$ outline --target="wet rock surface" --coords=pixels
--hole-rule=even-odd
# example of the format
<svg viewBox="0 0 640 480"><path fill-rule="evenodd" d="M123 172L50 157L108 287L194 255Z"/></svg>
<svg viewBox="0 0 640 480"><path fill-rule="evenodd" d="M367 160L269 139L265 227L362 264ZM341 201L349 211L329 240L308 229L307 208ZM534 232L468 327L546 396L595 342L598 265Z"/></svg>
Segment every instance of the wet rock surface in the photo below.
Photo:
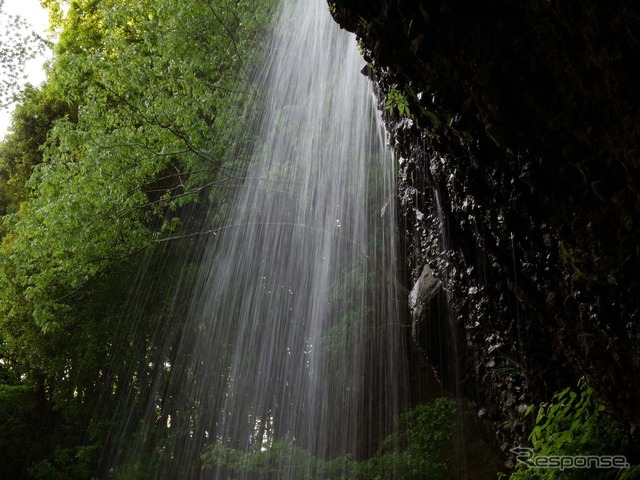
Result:
<svg viewBox="0 0 640 480"><path fill-rule="evenodd" d="M493 421L503 450L525 443L528 429L523 414L525 404L547 400L554 391L584 376L613 415L622 420L637 440L640 436L640 241L640 76L634 64L640 50L640 7L631 2L507 1L329 0L330 9L339 23L359 36L368 64L363 73L374 79L386 103L386 121L399 158L399 193L408 253L409 285L424 284L425 265L440 284L445 306L438 315L449 323L449 371L435 365L439 375L454 375L461 395L475 402L481 417ZM428 356L434 357L433 346L422 332L428 331L424 305L413 304L414 336Z"/></svg>

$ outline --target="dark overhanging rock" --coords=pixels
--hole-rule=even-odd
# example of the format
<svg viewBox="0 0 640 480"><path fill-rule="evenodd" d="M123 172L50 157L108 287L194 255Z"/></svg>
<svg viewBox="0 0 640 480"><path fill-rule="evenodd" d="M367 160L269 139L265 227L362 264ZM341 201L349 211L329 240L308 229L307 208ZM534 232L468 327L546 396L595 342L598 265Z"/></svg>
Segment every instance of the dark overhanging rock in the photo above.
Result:
<svg viewBox="0 0 640 480"><path fill-rule="evenodd" d="M433 272L428 265L425 265L420 276L411 289L408 300L412 318L412 337L418 336L417 330L433 308L432 303L437 300L443 289L441 281L435 277Z"/></svg>
<svg viewBox="0 0 640 480"><path fill-rule="evenodd" d="M454 329L465 341L459 358L462 393L482 405L495 424L504 449L519 444L526 435L521 419L522 404L547 400L552 392L585 376L601 400L638 438L640 421L640 250L638 238L640 215L640 76L632 61L640 52L640 40L632 33L640 30L640 6L620 0L610 2L526 1L329 0L335 19L344 27L357 33L364 47L370 78L373 74L383 95L395 89L408 99L411 123L392 112L385 116L402 163L400 170L400 197L405 221L411 279L419 282L426 264L443 284ZM517 363L521 373L507 382L495 370L505 360Z"/></svg>
<svg viewBox="0 0 640 480"><path fill-rule="evenodd" d="M442 385L451 390L455 381L451 363L455 361L454 350L451 345L452 341L448 324L449 316L446 306L446 300L442 282L436 277L428 265L424 265L422 273L411 289L408 297L411 320L411 335L413 341L429 363L433 366Z"/></svg>

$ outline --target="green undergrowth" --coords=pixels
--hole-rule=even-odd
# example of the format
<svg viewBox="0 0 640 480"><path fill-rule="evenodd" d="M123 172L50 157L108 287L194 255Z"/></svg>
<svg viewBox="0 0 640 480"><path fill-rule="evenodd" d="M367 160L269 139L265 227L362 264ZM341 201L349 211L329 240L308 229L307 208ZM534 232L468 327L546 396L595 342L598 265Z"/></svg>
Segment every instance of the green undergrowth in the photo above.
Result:
<svg viewBox="0 0 640 480"><path fill-rule="evenodd" d="M426 404L421 404L401 414L397 422L397 430L383 440L378 451L368 459L358 461L349 455L328 459L321 458L298 446L290 439L271 440L252 451L241 451L226 446L218 442L207 448L201 457L205 469L218 469L227 473L228 478L251 476L262 478L296 478L301 480L314 479L375 480L398 479L435 480L448 478L445 461L446 453L451 449L456 411L455 401L442 396Z"/></svg>
<svg viewBox="0 0 640 480"><path fill-rule="evenodd" d="M604 406L598 403L591 388L582 382L577 390L566 388L554 395L550 402L540 405L537 409L531 406L526 415L535 415L535 424L529 438L534 453L528 459L534 462L542 457L617 456L624 456L632 465L634 454L631 439L620 423L609 414ZM519 461L514 472L510 475L510 480L536 480L609 479L630 480L640 477L640 465L624 469L586 468L537 468L541 465L529 466Z"/></svg>

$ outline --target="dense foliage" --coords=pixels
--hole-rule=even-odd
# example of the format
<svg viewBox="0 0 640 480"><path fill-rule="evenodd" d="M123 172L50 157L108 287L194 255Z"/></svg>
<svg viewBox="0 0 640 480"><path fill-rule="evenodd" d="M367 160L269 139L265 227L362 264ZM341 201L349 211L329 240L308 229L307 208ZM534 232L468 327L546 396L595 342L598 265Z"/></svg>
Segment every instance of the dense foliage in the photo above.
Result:
<svg viewBox="0 0 640 480"><path fill-rule="evenodd" d="M176 254L178 238L197 238L203 225L191 222L191 212L203 198L218 208L210 214L208 229L223 215L229 181L242 174L242 132L246 132L243 102L254 95L250 75L272 7L271 1L163 0L46 0L58 38L46 81L41 87L28 86L20 95L10 132L0 145L0 212L2 216L0 260L0 478L92 478L109 433L116 402L123 395L135 404L152 375L158 322L178 287L170 267L189 272L189 261ZM13 46L3 43L0 60L14 70L30 53L15 42ZM135 272L146 267L156 279L142 287ZM162 253L163 262L155 261L155 252Z"/></svg>
<svg viewBox="0 0 640 480"><path fill-rule="evenodd" d="M535 425L530 435L534 455L543 457L624 455L628 462L634 461L633 446L630 438L621 425L605 411L605 407L597 402L592 389L583 383L577 392L568 387L555 394L550 402L535 409L531 406L528 413L535 413ZM639 466L627 469L542 468L528 467L525 463L519 462L516 470L509 478L513 480L522 480L581 479L586 477L596 479L635 479L640 472Z"/></svg>

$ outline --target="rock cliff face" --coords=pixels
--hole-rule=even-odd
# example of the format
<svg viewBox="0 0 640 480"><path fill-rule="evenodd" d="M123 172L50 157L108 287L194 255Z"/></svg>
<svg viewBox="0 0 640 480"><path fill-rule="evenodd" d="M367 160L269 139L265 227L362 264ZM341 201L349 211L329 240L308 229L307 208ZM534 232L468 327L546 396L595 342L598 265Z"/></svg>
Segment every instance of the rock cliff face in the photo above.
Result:
<svg viewBox="0 0 640 480"><path fill-rule="evenodd" d="M524 404L545 400L554 391L584 376L613 415L623 421L637 440L640 436L640 169L640 71L636 66L640 53L640 5L623 1L597 1L329 0L329 7L339 24L358 35L369 64L363 72L375 80L386 102L386 121L400 158L399 187L412 289L413 334L448 388L475 402L480 415L493 421L504 450L521 443L528 433L522 415ZM445 338L447 348L437 347L433 337Z"/></svg>

